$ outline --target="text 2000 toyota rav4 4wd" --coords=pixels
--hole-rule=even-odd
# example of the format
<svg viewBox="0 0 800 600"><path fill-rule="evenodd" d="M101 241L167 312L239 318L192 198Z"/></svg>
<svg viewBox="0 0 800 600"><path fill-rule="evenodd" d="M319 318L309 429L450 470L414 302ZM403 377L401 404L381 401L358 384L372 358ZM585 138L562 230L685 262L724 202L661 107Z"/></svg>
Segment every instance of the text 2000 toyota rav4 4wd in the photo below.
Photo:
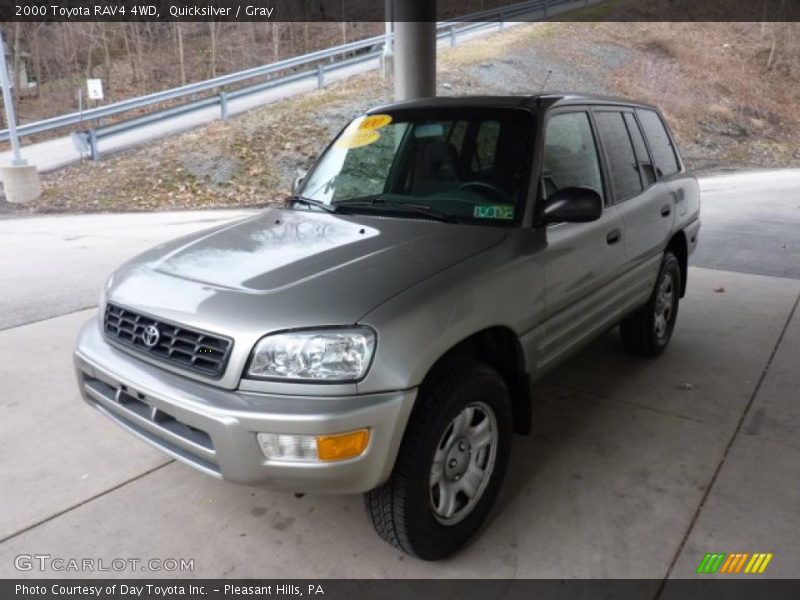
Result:
<svg viewBox="0 0 800 600"><path fill-rule="evenodd" d="M268 208L253 217L161 245L127 263L108 281L98 316L82 329L75 358L84 399L129 431L173 457L217 478L299 492L365 493L367 509L379 534L395 546L427 560L453 552L477 530L495 500L508 460L512 433L529 430L529 383L618 322L626 348L640 355L657 355L667 347L686 286L687 258L696 246L700 224L698 185L683 165L665 123L655 108L620 100L550 95L426 100L380 107L354 120L334 140L283 208Z"/></svg>

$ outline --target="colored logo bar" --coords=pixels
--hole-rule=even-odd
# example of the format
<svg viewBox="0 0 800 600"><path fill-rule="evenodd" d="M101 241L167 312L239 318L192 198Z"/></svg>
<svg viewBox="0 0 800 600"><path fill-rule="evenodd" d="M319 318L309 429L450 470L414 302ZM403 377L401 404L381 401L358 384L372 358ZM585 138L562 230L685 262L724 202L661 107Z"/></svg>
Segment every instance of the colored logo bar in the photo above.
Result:
<svg viewBox="0 0 800 600"><path fill-rule="evenodd" d="M701 574L714 574L718 573L723 574L763 574L773 557L773 553L706 553L696 571Z"/></svg>

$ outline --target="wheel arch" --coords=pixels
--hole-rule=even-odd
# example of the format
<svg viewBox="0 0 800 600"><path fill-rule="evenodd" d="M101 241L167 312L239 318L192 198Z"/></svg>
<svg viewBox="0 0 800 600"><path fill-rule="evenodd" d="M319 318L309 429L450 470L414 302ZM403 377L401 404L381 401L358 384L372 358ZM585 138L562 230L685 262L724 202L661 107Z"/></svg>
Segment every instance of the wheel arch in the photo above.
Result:
<svg viewBox="0 0 800 600"><path fill-rule="evenodd" d="M675 255L679 262L681 271L681 284L680 297L683 298L686 294L688 274L688 244L686 236L683 230L680 230L672 236L667 245L666 250L671 252Z"/></svg>
<svg viewBox="0 0 800 600"><path fill-rule="evenodd" d="M508 388L512 406L513 428L515 433L525 434L529 433L531 424L531 409L530 382L526 371L524 352L516 334L508 326L493 326L474 333L456 344L439 357L427 373L422 384L422 388L440 373L461 358L472 358L483 362L495 368L502 376Z"/></svg>

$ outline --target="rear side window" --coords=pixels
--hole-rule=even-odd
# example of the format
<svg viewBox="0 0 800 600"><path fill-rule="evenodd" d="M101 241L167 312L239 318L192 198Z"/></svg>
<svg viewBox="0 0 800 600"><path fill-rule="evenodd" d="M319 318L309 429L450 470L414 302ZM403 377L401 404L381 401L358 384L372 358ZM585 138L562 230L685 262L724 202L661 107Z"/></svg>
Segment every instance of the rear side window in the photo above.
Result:
<svg viewBox="0 0 800 600"><path fill-rule="evenodd" d="M656 181L655 172L640 129L633 114L629 112L625 112L624 117L633 145L637 161L639 165L639 170L644 186L648 187Z"/></svg>
<svg viewBox="0 0 800 600"><path fill-rule="evenodd" d="M637 109L637 113L651 150L656 171L659 177L666 177L679 171L675 150L665 128L661 119L657 113L651 110L641 109Z"/></svg>
<svg viewBox="0 0 800 600"><path fill-rule="evenodd" d="M552 196L556 191L569 187L584 187L593 189L603 196L603 187L596 146L589 118L586 112L559 113L550 117L546 128L543 171L543 190L546 197Z"/></svg>
<svg viewBox="0 0 800 600"><path fill-rule="evenodd" d="M618 112L604 112L595 112L595 120L607 159L611 178L614 188L617 201L625 200L641 192L642 186L639 174L639 167L622 113Z"/></svg>

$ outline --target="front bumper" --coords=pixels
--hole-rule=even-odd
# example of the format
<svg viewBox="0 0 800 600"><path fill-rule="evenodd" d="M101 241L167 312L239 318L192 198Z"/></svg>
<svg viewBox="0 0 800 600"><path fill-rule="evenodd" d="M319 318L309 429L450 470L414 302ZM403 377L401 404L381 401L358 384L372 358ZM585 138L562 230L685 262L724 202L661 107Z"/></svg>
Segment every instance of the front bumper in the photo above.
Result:
<svg viewBox="0 0 800 600"><path fill-rule="evenodd" d="M75 362L80 390L85 400L125 429L170 456L210 475L234 482L300 492L329 493L357 493L373 489L389 477L416 394L416 390L367 395L338 397L275 395L222 389L188 379L153 366L109 345L104 339L96 317L81 329L75 354ZM266 460L256 440L257 432L313 435L334 434L367 427L370 431L369 445L361 456L342 461L306 463Z"/></svg>

